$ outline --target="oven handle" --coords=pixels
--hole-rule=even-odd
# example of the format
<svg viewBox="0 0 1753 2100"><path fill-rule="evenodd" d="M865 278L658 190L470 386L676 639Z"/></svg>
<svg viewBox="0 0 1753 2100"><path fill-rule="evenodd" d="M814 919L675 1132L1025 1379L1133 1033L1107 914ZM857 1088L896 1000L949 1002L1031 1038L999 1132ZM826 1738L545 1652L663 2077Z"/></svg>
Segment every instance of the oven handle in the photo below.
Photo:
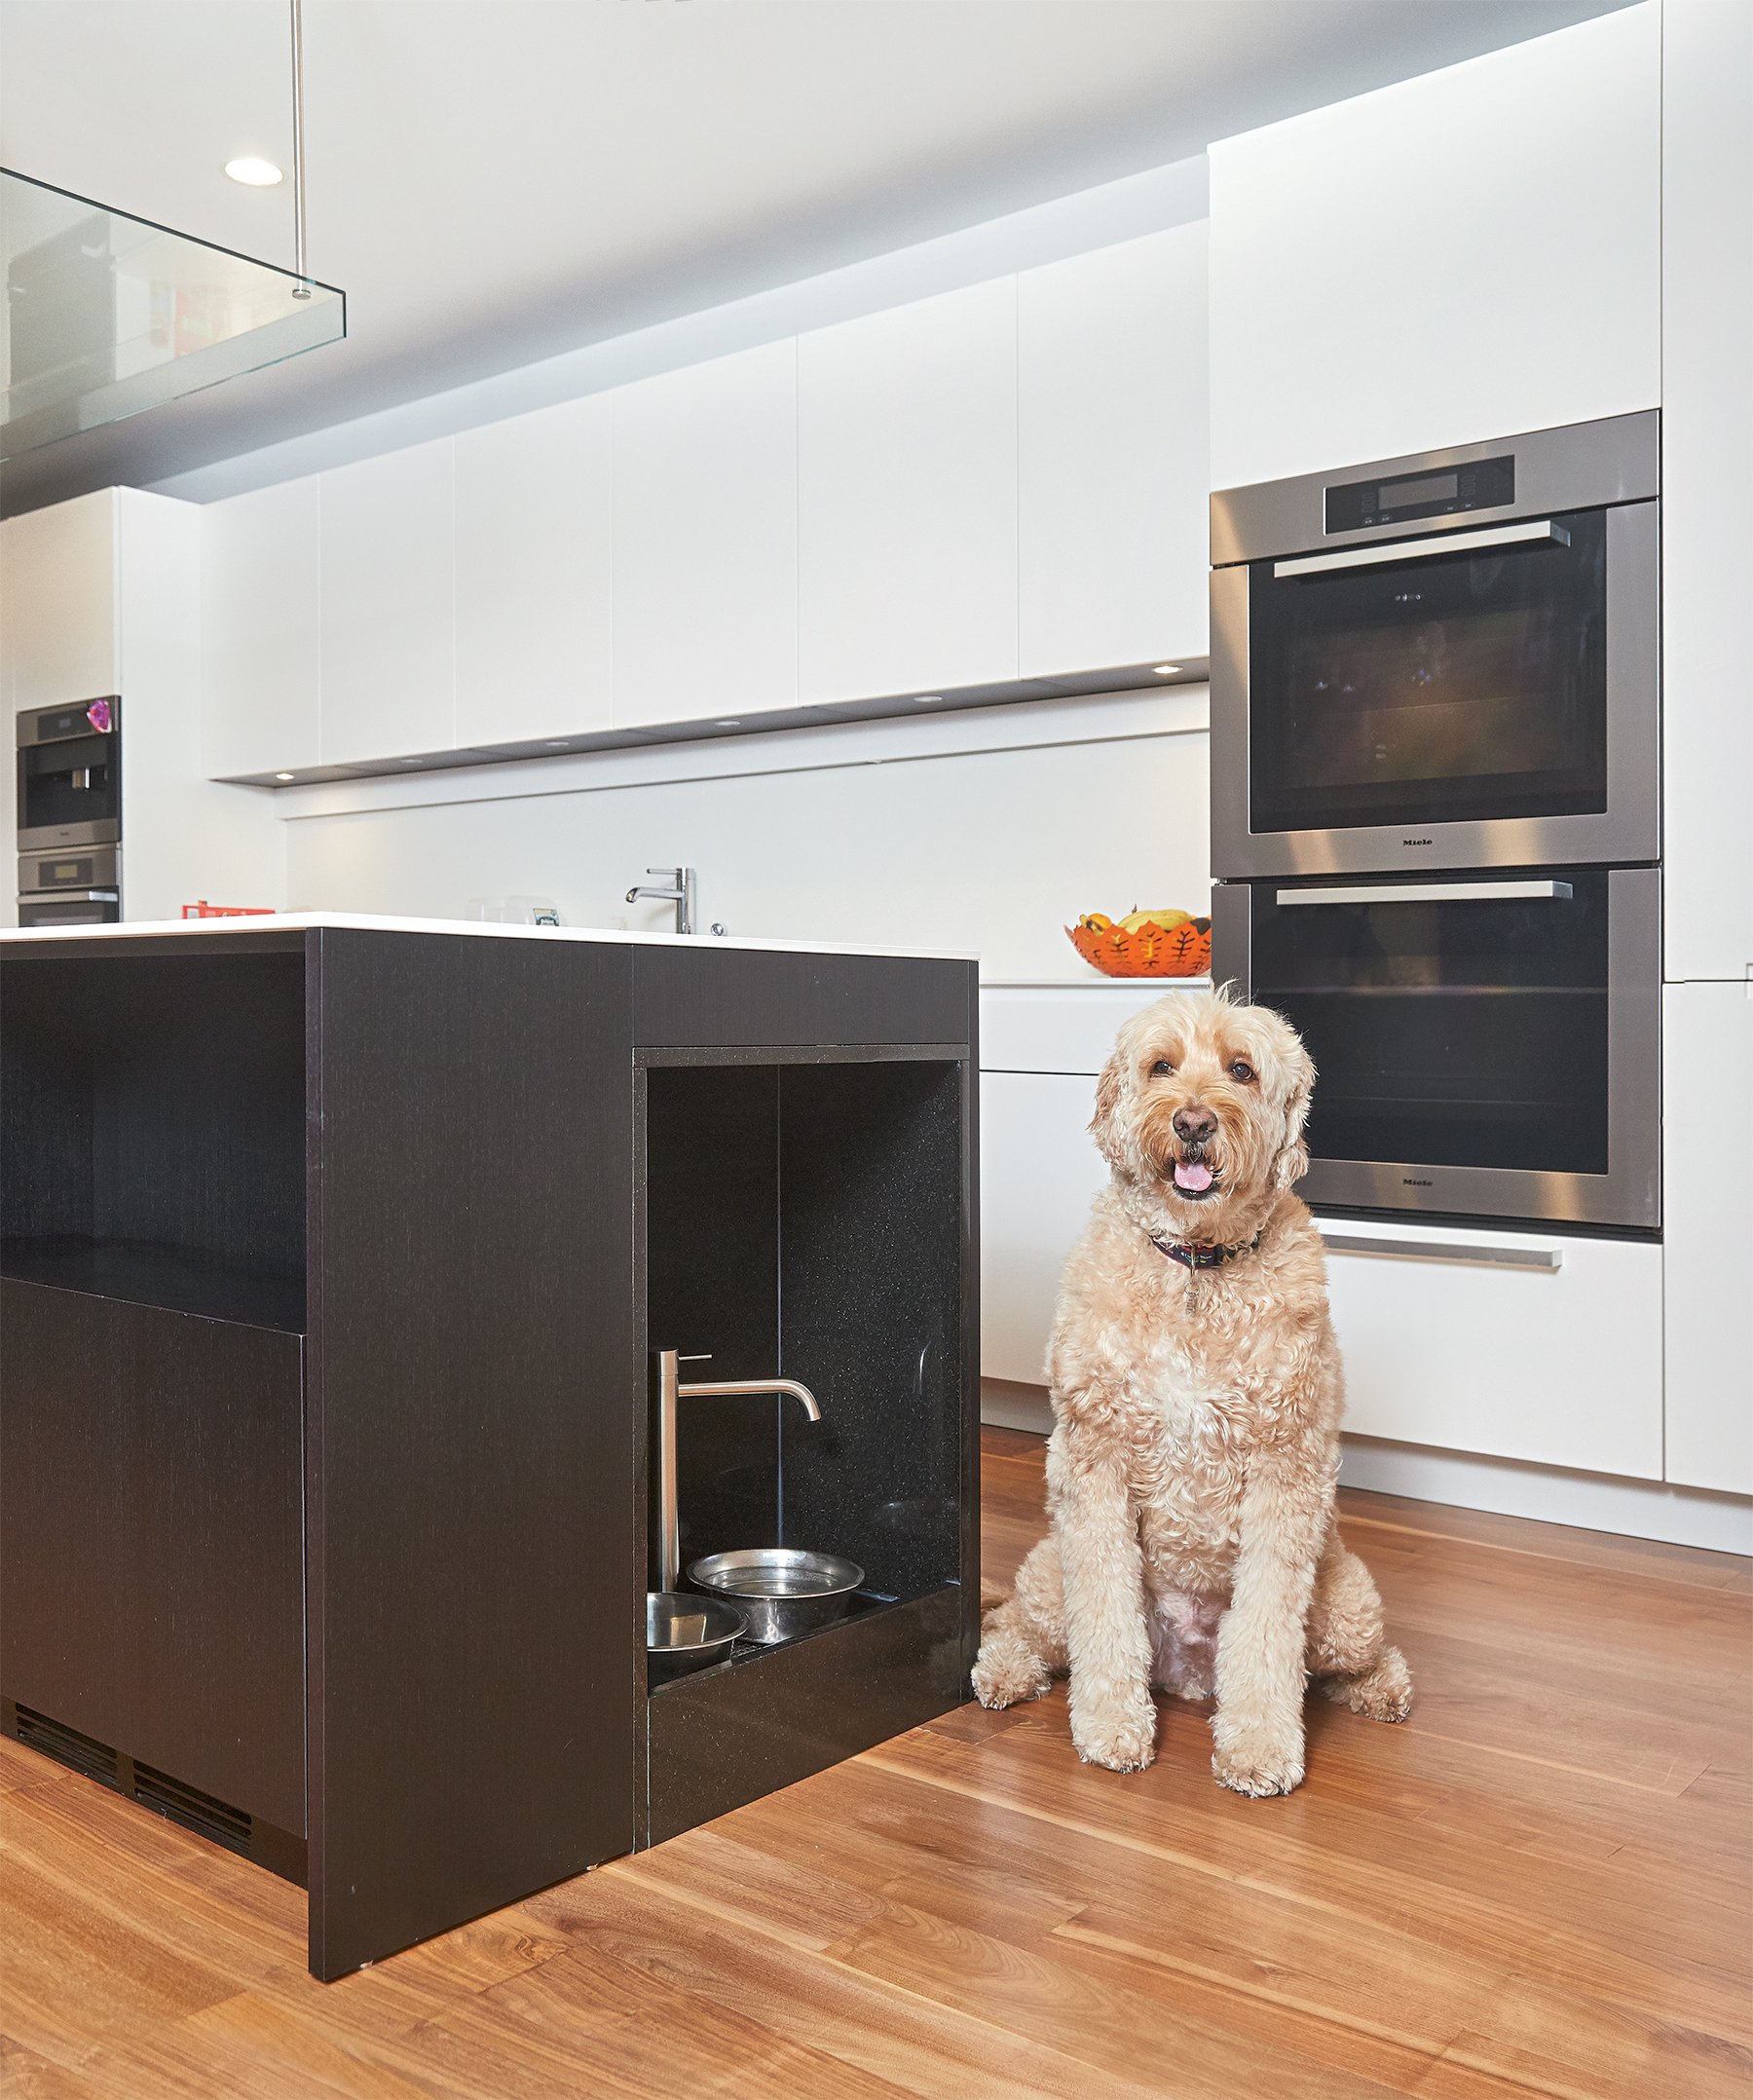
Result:
<svg viewBox="0 0 1753 2100"><path fill-rule="evenodd" d="M1502 1247L1481 1243L1426 1241L1382 1234L1330 1233L1324 1220L1317 1220L1317 1227L1328 1251L1436 1260L1455 1261L1553 1272L1562 1269L1563 1249L1554 1247Z"/></svg>
<svg viewBox="0 0 1753 2100"><path fill-rule="evenodd" d="M1274 579L1285 579L1358 567L1389 564L1407 560L1532 543L1571 544L1569 530L1551 519L1469 531L1457 531L1422 539L1351 547L1274 562Z"/></svg>
<svg viewBox="0 0 1753 2100"><path fill-rule="evenodd" d="M1558 879L1472 882L1393 883L1277 889L1276 902L1279 907L1410 902L1474 902L1515 900L1569 900L1573 894L1571 883Z"/></svg>

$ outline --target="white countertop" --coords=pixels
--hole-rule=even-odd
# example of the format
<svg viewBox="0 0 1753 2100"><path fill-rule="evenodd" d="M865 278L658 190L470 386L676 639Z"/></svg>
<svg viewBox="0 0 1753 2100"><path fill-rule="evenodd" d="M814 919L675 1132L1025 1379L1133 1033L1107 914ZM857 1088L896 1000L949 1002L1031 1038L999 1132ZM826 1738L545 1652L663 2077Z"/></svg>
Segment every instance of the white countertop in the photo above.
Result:
<svg viewBox="0 0 1753 2100"><path fill-rule="evenodd" d="M824 944L731 936L666 934L587 928L318 912L35 928L0 928L0 942L123 941L169 935L247 934L335 928L663 947L952 961L974 964L979 958L974 952Z"/></svg>

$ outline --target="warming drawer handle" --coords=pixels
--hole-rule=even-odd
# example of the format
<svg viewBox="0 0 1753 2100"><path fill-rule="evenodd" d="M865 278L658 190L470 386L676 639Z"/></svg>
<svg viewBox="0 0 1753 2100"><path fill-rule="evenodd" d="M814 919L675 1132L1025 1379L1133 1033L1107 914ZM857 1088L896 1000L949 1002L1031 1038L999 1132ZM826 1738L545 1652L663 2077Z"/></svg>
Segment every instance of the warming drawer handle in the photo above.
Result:
<svg viewBox="0 0 1753 2100"><path fill-rule="evenodd" d="M1414 559L1535 543L1570 544L1568 529L1550 519L1468 531L1456 531L1418 539L1350 547L1274 562L1274 580L1319 574L1358 567L1385 565Z"/></svg>
<svg viewBox="0 0 1753 2100"><path fill-rule="evenodd" d="M1369 1254L1429 1260L1454 1261L1553 1272L1562 1268L1563 1249L1548 1247L1500 1247L1481 1243L1438 1242L1397 1237L1384 1234L1330 1234L1324 1223L1317 1221L1324 1244L1330 1252Z"/></svg>
<svg viewBox="0 0 1753 2100"><path fill-rule="evenodd" d="M1277 889L1276 900L1278 907L1419 902L1471 902L1572 899L1572 883L1557 879L1476 882L1446 882L1342 885Z"/></svg>

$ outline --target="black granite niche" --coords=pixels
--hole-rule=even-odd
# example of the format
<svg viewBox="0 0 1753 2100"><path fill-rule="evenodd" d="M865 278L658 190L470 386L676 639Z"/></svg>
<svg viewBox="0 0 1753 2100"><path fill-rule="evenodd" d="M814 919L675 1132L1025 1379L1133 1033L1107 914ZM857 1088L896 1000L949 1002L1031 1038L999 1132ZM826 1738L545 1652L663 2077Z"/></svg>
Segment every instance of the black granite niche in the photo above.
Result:
<svg viewBox="0 0 1753 2100"><path fill-rule="evenodd" d="M668 1347L710 1360L683 1365L683 1381L782 1374L807 1384L823 1410L812 1424L794 1398L684 1398L678 1410L678 1489L683 1566L709 1553L777 1542L849 1556L867 1579L844 1620L784 1646L738 1645L727 1665L653 1688L649 1699L648 1842L655 1842L952 1706L963 1695L975 1623L972 1528L977 1509L969 1260L972 1227L967 1063L962 1058L878 1049L645 1053L643 1211L647 1354ZM657 1585L655 1464L647 1470L648 1581Z"/></svg>
<svg viewBox="0 0 1753 2100"><path fill-rule="evenodd" d="M684 1381L783 1374L806 1383L823 1408L817 1424L791 1398L684 1399L678 1416L678 1477L684 1562L727 1549L780 1543L846 1556L866 1569L865 1600L910 1599L958 1578L961 1464L959 1073L953 1063L899 1061L653 1068L648 1074L648 1331L651 1344L711 1359L683 1367Z"/></svg>

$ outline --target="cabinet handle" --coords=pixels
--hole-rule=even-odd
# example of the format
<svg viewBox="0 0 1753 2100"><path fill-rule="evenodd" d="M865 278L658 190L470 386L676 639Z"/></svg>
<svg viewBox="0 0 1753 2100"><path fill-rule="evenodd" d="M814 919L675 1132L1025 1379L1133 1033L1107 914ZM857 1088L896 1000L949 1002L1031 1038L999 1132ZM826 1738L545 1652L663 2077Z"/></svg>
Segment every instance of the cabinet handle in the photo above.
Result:
<svg viewBox="0 0 1753 2100"><path fill-rule="evenodd" d="M1516 900L1569 900L1573 894L1571 883L1556 879L1475 882L1392 883L1278 889L1275 900L1279 907L1413 902L1475 902Z"/></svg>
<svg viewBox="0 0 1753 2100"><path fill-rule="evenodd" d="M1358 567L1386 565L1407 560L1532 543L1570 544L1568 530L1550 519L1471 531L1457 531L1421 539L1369 544L1274 562L1274 580L1330 572Z"/></svg>
<svg viewBox="0 0 1753 2100"><path fill-rule="evenodd" d="M1548 1247L1502 1247L1479 1243L1428 1241L1382 1234L1333 1234L1318 1219L1317 1226L1328 1251L1380 1255L1429 1260L1453 1261L1555 1272L1563 1266L1563 1249Z"/></svg>

